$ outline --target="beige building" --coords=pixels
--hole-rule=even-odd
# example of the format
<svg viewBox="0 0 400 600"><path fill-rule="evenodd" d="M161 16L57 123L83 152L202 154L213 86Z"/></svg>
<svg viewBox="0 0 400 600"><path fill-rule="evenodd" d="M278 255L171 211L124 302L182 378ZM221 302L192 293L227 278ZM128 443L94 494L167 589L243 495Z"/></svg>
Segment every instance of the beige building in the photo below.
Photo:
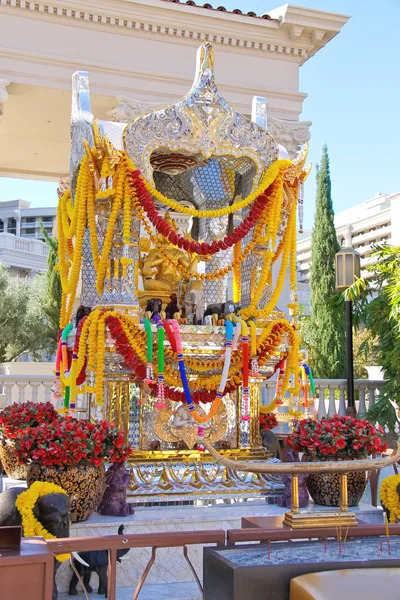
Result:
<svg viewBox="0 0 400 600"><path fill-rule="evenodd" d="M50 3L2 0L0 4L0 175L56 180L61 176L68 176L70 144L71 76L76 70L89 71L93 112L98 119L126 121L146 110L147 105L158 106L172 102L186 94L191 85L197 48L206 40L214 45L216 56L216 76L220 90L231 104L242 113L250 115L253 96L262 96L268 99L268 129L292 155L310 137L309 128L312 123L300 120L305 93L299 90L299 68L341 31L349 17L317 10L286 5L259 16L197 6L194 2L182 3L162 0L54 0Z"/></svg>
<svg viewBox="0 0 400 600"><path fill-rule="evenodd" d="M47 269L48 245L43 242L44 238L40 229L40 221L47 232L51 237L57 211L56 207L36 208L30 208L30 202L23 200L0 201L0 261L7 266L12 276L31 277L36 273Z"/></svg>
<svg viewBox="0 0 400 600"><path fill-rule="evenodd" d="M299 87L299 72L302 65L337 35L348 20L347 16L290 5L285 5L258 16L252 12L228 11L222 7L213 10L210 5L198 6L193 1L156 0L54 0L50 3L36 3L23 0L0 0L0 175L55 180L69 175L70 144L71 76L77 70L89 72L91 107L96 119L127 122L148 110L175 101L189 91L192 81L197 49L206 40L215 47L215 72L219 90L231 105L245 115L251 116L253 97L267 98L267 128L292 157L309 138L311 122L301 121L302 106L306 95ZM278 305L285 307L289 299L289 288L286 284Z"/></svg>
<svg viewBox="0 0 400 600"><path fill-rule="evenodd" d="M23 200L0 201L0 234L5 233L12 234L22 238L45 240L40 227L40 221L48 234L51 238L57 211L57 207L30 208L30 202Z"/></svg>
<svg viewBox="0 0 400 600"><path fill-rule="evenodd" d="M361 276L368 276L367 266L373 265L376 260L372 255L374 245L388 243L395 245L400 245L400 192L389 194L383 194L379 193L373 198L346 210L339 212L335 215L335 226L339 244L343 247L352 247L361 254ZM305 288L309 282L309 278L311 255L311 231L308 231L297 241L298 283Z"/></svg>

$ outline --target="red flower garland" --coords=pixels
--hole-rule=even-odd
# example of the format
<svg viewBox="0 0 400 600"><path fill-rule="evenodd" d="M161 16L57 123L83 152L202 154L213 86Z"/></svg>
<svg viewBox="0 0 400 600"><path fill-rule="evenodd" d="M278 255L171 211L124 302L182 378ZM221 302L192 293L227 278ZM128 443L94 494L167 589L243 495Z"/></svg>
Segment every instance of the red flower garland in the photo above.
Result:
<svg viewBox="0 0 400 600"><path fill-rule="evenodd" d="M130 345L128 340L118 318L113 316L108 316L106 320L110 333L114 340L116 349L120 355L124 358L125 363L132 371L135 376L140 380L144 380L146 376L146 366L137 356L134 350ZM274 349L279 340L279 332L282 326L278 323L271 332L271 344L264 342L263 347L259 355L260 360ZM214 402L216 395L216 391L201 390L193 392L192 399L195 404ZM178 402L185 402L185 397L183 391L164 384L165 398ZM225 389L225 394L235 391L239 386L233 383L228 383ZM149 385L152 397L157 397L157 382ZM275 367L271 376L274 374L279 365L279 362Z"/></svg>
<svg viewBox="0 0 400 600"><path fill-rule="evenodd" d="M192 241L181 236L176 232L172 228L159 213L151 196L148 192L142 180L140 171L136 170L131 172L132 186L135 190L139 201L147 216L158 232L170 241L174 245L189 252L204 256L212 255L222 250L227 250L243 239L254 226L256 222L261 216L267 205L269 198L265 193L258 196L252 205L248 215L234 231L228 235L222 240L215 240L211 244Z"/></svg>
<svg viewBox="0 0 400 600"><path fill-rule="evenodd" d="M77 355L79 347L80 337L83 326L87 318L87 314L79 321L74 342L73 353ZM81 386L85 382L86 376L87 359L85 359L83 366L77 378L76 383L77 386Z"/></svg>
<svg viewBox="0 0 400 600"><path fill-rule="evenodd" d="M143 381L146 377L146 367L135 354L134 350L132 349L121 325L118 318L113 316L108 316L106 320L112 337L114 339L116 348L119 354L124 358L125 362L137 377Z"/></svg>

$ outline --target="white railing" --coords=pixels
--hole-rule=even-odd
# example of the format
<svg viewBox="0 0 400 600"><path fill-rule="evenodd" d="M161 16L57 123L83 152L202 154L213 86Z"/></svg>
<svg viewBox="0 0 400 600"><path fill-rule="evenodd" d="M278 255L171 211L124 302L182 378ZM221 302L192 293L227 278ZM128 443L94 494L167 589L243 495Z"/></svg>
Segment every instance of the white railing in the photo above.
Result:
<svg viewBox="0 0 400 600"><path fill-rule="evenodd" d="M20 251L34 255L46 257L49 251L47 244L40 240L21 237L7 233L0 233L0 248L5 250Z"/></svg>
<svg viewBox="0 0 400 600"><path fill-rule="evenodd" d="M52 389L54 382L54 377L50 375L20 375L14 374L10 375L0 374L0 408L7 406L15 402L21 403L26 401L41 402L51 401L52 397Z"/></svg>
<svg viewBox="0 0 400 600"><path fill-rule="evenodd" d="M51 375L36 375L0 374L0 408L15 402L34 401L32 402L50 401L52 397L52 389L55 378ZM335 413L341 415L346 415L346 379L316 379L315 384L317 395L317 407L319 420L326 416L332 417ZM380 380L355 380L356 409L360 416L365 414L379 398L379 394L384 382ZM268 381L263 385L262 398L262 404L267 405L273 401L275 392L275 381Z"/></svg>
<svg viewBox="0 0 400 600"><path fill-rule="evenodd" d="M346 413L347 402L346 397L347 380L343 379L315 379L315 385L317 394L316 409L318 412L318 420L326 416L330 417L337 413L343 417ZM355 380L354 382L356 401L355 403L358 416L365 415L367 412L379 398L379 393L385 381L379 380L369 380ZM273 401L275 392L275 382L271 381L265 383L265 390L262 394L262 404L267 405Z"/></svg>

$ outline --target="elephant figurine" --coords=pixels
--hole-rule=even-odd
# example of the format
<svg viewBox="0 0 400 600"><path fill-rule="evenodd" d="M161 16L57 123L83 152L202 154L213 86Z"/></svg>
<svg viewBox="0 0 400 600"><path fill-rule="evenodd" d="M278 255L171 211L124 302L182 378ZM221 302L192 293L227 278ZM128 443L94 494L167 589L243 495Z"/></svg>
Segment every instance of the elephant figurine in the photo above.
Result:
<svg viewBox="0 0 400 600"><path fill-rule="evenodd" d="M70 513L70 503L69 498L66 494L58 493L54 493L39 498L33 509L34 516L48 532L59 538L64 538L69 537ZM15 505L17 497L27 489L20 487L14 487L5 491L0 494L0 526L21 526L22 522L21 516ZM58 596L58 592L55 580L55 575L60 564L55 558L54 565L54 578L52 600L57 600Z"/></svg>
<svg viewBox="0 0 400 600"><path fill-rule="evenodd" d="M153 322L154 316L159 316L161 311L162 311L162 300L158 298L153 298L149 300L148 299L145 309L145 314L150 313L151 315L150 320L152 320Z"/></svg>
<svg viewBox="0 0 400 600"><path fill-rule="evenodd" d="M228 302L217 304L212 304L208 305L204 313L204 318L210 315L218 315L218 318L223 318L230 314L237 312L239 306L232 301L226 301Z"/></svg>
<svg viewBox="0 0 400 600"><path fill-rule="evenodd" d="M281 447L278 439L276 435L270 430L265 430L261 432L262 444L268 451L272 453L274 458L281 459Z"/></svg>
<svg viewBox="0 0 400 600"><path fill-rule="evenodd" d="M87 592L91 593L93 590L90 584L91 575L93 571L98 574L99 580L98 594L107 597L108 577L108 550L102 550L98 551L93 551L79 552L80 558L90 566L85 566L74 559L74 565L79 574L82 579ZM74 571L70 581L68 594L72 596L78 593L76 588L78 581L78 579ZM121 558L129 552L129 548L124 550L117 550L117 561L121 563ZM124 525L121 524L118 530L118 535L123 535L124 529Z"/></svg>
<svg viewBox="0 0 400 600"><path fill-rule="evenodd" d="M133 514L135 510L133 503L127 503L127 489L130 479L130 475L126 471L126 467L125 463L113 463L106 473L106 488L102 499L99 506L98 512L103 515L112 516L118 516L125 517Z"/></svg>
<svg viewBox="0 0 400 600"><path fill-rule="evenodd" d="M281 507L286 507L291 509L292 505L292 476L284 474L280 476L283 484L285 484L285 489L283 495L279 498L278 505ZM306 485L307 475L298 475L298 482L299 508L307 507L309 502L309 497ZM299 458L297 454L290 451L286 455L287 460L284 462L299 462Z"/></svg>
<svg viewBox="0 0 400 600"><path fill-rule="evenodd" d="M165 309L167 319L175 319L174 315L178 312L179 312L179 308L177 299L177 295L175 293L170 295L170 301L167 305Z"/></svg>
<svg viewBox="0 0 400 600"><path fill-rule="evenodd" d="M203 315L204 295L204 290L191 290L185 294L183 307L184 306L186 317L195 325L201 324ZM190 315L193 317L190 320Z"/></svg>

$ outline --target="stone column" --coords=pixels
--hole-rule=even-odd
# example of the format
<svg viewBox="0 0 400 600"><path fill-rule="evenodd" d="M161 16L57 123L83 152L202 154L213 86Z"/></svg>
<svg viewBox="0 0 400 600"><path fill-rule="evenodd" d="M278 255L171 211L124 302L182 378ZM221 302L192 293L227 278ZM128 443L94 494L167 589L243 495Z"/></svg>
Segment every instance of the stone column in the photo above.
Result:
<svg viewBox="0 0 400 600"><path fill-rule="evenodd" d="M268 115L268 130L274 137L278 143L285 147L289 154L290 159L295 158L296 154L305 143L308 142L311 136L309 129L312 124L311 122L296 121L292 121L275 118Z"/></svg>
<svg viewBox="0 0 400 600"><path fill-rule="evenodd" d="M22 216L18 215L16 217L16 235L17 237L21 237L21 217Z"/></svg>
<svg viewBox="0 0 400 600"><path fill-rule="evenodd" d="M8 100L8 96L7 87L8 87L10 83L8 80L0 78L0 118L2 117L4 110L4 105L7 101Z"/></svg>

